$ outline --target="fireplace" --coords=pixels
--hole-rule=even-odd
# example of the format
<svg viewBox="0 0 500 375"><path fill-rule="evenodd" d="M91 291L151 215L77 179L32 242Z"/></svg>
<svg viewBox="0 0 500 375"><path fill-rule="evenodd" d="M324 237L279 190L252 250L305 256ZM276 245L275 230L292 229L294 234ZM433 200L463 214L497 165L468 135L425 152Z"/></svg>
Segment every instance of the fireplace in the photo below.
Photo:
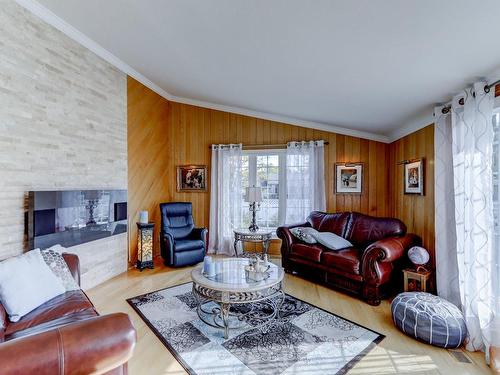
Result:
<svg viewBox="0 0 500 375"><path fill-rule="evenodd" d="M29 248L46 248L56 244L69 247L112 236L127 232L127 190L68 190L64 191L29 191L29 209L27 215L27 224Z"/></svg>

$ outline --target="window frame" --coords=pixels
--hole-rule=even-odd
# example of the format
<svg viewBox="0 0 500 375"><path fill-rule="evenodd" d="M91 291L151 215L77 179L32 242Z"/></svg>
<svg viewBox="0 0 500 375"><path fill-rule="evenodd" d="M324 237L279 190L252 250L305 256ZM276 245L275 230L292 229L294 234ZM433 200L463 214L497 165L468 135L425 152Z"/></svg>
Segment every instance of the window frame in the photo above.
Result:
<svg viewBox="0 0 500 375"><path fill-rule="evenodd" d="M249 171L248 182L249 186L257 186L257 156L263 156L278 155L278 180L279 184L278 215L278 226L283 225L285 221L287 196L286 175L286 158L287 156L286 149L255 149L251 150L242 150L242 156L248 156L249 159L248 164ZM271 230L275 231L278 227L262 227L261 229Z"/></svg>

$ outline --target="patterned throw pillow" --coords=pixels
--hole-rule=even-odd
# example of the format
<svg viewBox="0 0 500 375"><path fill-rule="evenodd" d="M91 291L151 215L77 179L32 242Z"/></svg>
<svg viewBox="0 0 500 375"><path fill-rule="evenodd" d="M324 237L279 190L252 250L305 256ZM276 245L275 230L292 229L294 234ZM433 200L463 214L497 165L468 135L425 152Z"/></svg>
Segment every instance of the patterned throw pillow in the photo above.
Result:
<svg viewBox="0 0 500 375"><path fill-rule="evenodd" d="M52 248L49 248L41 251L42 256L45 262L56 276L60 279L67 292L68 291L80 290L80 288L75 280L72 275L63 257L59 252Z"/></svg>
<svg viewBox="0 0 500 375"><path fill-rule="evenodd" d="M290 229L290 232L297 238L302 241L306 243L311 244L317 243L315 236L318 232L314 229L309 227L298 227Z"/></svg>

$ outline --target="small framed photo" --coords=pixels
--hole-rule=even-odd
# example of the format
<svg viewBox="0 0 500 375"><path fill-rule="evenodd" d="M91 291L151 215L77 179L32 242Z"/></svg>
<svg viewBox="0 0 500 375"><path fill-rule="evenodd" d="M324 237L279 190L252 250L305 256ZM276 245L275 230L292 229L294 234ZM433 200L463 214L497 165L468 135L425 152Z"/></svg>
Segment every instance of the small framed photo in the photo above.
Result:
<svg viewBox="0 0 500 375"><path fill-rule="evenodd" d="M404 165L404 194L415 194L424 195L424 159L418 159Z"/></svg>
<svg viewBox="0 0 500 375"><path fill-rule="evenodd" d="M187 165L183 166L177 166L177 192L203 192L207 190L207 166L203 165Z"/></svg>
<svg viewBox="0 0 500 375"><path fill-rule="evenodd" d="M336 193L345 193L360 194L362 193L363 173L363 163L335 163L335 179Z"/></svg>

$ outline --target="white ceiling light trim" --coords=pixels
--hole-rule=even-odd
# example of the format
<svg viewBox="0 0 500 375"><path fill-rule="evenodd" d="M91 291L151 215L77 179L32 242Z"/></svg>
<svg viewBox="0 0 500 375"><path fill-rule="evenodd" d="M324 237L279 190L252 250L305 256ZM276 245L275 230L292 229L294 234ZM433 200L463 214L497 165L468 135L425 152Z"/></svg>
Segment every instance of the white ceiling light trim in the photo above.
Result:
<svg viewBox="0 0 500 375"><path fill-rule="evenodd" d="M340 127L328 124L310 121L274 114L250 110L243 108L223 105L175 96L167 92L97 43L91 39L35 0L14 0L20 5L34 14L66 35L84 46L126 74L132 77L166 99L172 101L227 112L233 113L299 126L351 136L387 143L391 142L393 137L388 137L383 135Z"/></svg>

